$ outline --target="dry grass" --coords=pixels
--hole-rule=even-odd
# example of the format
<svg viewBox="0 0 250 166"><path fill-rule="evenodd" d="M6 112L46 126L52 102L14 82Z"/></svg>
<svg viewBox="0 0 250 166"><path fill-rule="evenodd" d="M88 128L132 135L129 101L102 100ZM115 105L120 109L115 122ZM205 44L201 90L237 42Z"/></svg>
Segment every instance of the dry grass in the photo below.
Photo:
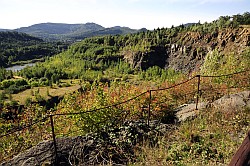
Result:
<svg viewBox="0 0 250 166"><path fill-rule="evenodd" d="M194 165L227 165L243 140L250 126L250 110L248 109L236 112L221 112L218 110L208 109L201 112L196 119L181 123L177 130L168 132L164 137L161 137L159 142L155 147L149 146L149 142L143 145L138 152L138 158L136 163L132 163L131 165Z"/></svg>
<svg viewBox="0 0 250 166"><path fill-rule="evenodd" d="M49 87L33 87L32 89L28 89L24 91L17 94L12 94L13 100L17 101L21 104L25 104L25 101L28 99L26 98L30 98L34 101L35 101L35 97L34 93L38 91L39 91L39 95L41 95L44 99L48 99L54 96L64 96L66 94L72 93L80 88L80 85L73 85L69 87L60 87L62 88L57 87L53 88ZM48 95L49 92L49 97Z"/></svg>

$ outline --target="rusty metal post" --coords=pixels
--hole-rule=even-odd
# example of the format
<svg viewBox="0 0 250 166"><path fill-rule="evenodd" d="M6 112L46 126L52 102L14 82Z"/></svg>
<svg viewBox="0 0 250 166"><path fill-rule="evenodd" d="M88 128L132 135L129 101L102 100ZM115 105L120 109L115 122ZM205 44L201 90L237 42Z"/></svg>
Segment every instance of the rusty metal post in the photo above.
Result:
<svg viewBox="0 0 250 166"><path fill-rule="evenodd" d="M52 133L54 147L55 157L55 162L57 165L57 158L58 160L57 152L56 139L54 129L53 116L54 115L50 114L50 118Z"/></svg>
<svg viewBox="0 0 250 166"><path fill-rule="evenodd" d="M151 111L151 101L152 93L151 92L153 91L149 90L149 99L148 112L148 117L147 122L149 126L150 121Z"/></svg>
<svg viewBox="0 0 250 166"><path fill-rule="evenodd" d="M198 106L200 91L200 80L201 76L199 75L195 76L198 78L197 93L196 100L196 110L198 110Z"/></svg>

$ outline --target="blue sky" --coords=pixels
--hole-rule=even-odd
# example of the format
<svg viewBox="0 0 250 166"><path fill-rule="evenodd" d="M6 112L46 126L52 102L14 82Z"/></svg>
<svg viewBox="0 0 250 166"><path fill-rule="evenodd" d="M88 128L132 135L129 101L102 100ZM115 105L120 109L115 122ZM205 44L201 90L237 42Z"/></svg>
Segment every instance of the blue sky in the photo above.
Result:
<svg viewBox="0 0 250 166"><path fill-rule="evenodd" d="M250 0L0 0L0 28L12 29L16 28L29 26L33 24L49 22L62 23L82 23L93 22L101 25L105 27L120 26L125 26L136 29L143 28L152 29L160 27L171 27L172 24L176 26L182 24L201 21L202 24L204 21L210 22L218 18L219 16L241 14L250 10Z"/></svg>

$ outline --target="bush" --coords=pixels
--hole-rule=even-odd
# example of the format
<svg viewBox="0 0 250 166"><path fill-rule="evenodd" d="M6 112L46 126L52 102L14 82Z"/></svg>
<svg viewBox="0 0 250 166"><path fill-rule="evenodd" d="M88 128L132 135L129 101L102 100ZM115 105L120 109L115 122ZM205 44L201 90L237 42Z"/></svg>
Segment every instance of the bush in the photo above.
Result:
<svg viewBox="0 0 250 166"><path fill-rule="evenodd" d="M168 80L170 82L174 82L178 77L179 79L180 73L175 71L176 70L170 69L161 69L161 68L157 66L154 66L149 68L145 71L141 71L139 74L139 79L144 80L150 81L155 80L165 81Z"/></svg>
<svg viewBox="0 0 250 166"><path fill-rule="evenodd" d="M1 82L1 89L5 89L9 87L14 84L16 83L12 80L5 80Z"/></svg>
<svg viewBox="0 0 250 166"><path fill-rule="evenodd" d="M16 86L18 85L12 85L6 89L5 88L5 92L12 94L15 94L30 88L30 85Z"/></svg>
<svg viewBox="0 0 250 166"><path fill-rule="evenodd" d="M0 94L0 100L4 100L5 98L5 94L6 93L2 92Z"/></svg>
<svg viewBox="0 0 250 166"><path fill-rule="evenodd" d="M61 83L57 86L60 87L70 87L70 84L68 83Z"/></svg>
<svg viewBox="0 0 250 166"><path fill-rule="evenodd" d="M32 102L32 100L29 96L28 98L26 98L25 102L25 106L29 106Z"/></svg>
<svg viewBox="0 0 250 166"><path fill-rule="evenodd" d="M35 98L37 102L41 102L45 100L40 94L36 94L35 97Z"/></svg>
<svg viewBox="0 0 250 166"><path fill-rule="evenodd" d="M42 86L48 86L49 84L49 80L45 77L43 77L39 79L39 85Z"/></svg>
<svg viewBox="0 0 250 166"><path fill-rule="evenodd" d="M34 81L30 83L31 87L39 87L39 82L35 81Z"/></svg>
<svg viewBox="0 0 250 166"><path fill-rule="evenodd" d="M23 86L28 85L28 82L24 79L18 79L14 81L16 86Z"/></svg>

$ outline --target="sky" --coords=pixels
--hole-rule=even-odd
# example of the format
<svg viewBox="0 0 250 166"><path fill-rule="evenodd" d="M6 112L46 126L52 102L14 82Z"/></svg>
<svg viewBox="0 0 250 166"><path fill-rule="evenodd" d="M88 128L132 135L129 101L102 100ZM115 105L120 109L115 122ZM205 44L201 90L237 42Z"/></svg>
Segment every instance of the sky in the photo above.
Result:
<svg viewBox="0 0 250 166"><path fill-rule="evenodd" d="M221 16L240 14L246 12L250 12L250 0L0 0L0 28L5 29L14 29L22 27L26 27L34 24L51 22L56 23L69 23L69 24L93 22L105 27L122 26L138 29L142 28L153 29L165 27L177 26L181 24L190 23L194 23L200 21L201 23L214 21Z"/></svg>

